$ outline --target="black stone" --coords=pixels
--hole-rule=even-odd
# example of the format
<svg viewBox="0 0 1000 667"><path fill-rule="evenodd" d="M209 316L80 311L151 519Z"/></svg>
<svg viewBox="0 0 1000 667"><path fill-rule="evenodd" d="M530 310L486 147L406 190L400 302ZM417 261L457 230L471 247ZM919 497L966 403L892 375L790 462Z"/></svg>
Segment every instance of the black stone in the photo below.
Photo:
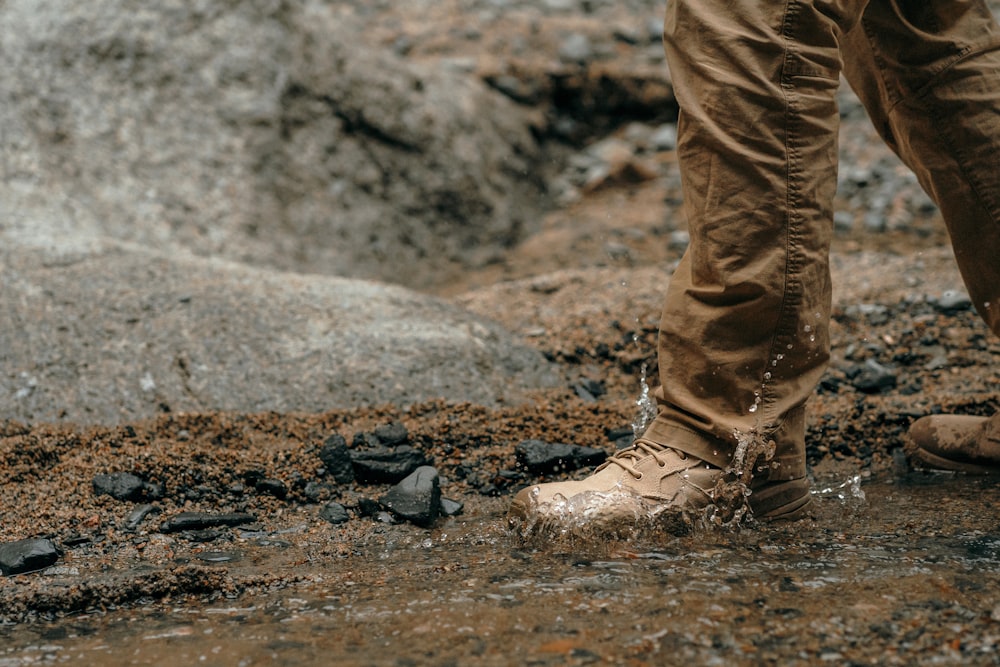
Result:
<svg viewBox="0 0 1000 667"><path fill-rule="evenodd" d="M127 531L134 531L140 526L147 516L151 514L159 514L162 510L158 507L151 504L144 504L136 506L126 517L124 527Z"/></svg>
<svg viewBox="0 0 1000 667"><path fill-rule="evenodd" d="M606 459L607 454L602 450L576 445L557 443L548 443L538 440L524 440L515 447L515 455L519 464L531 473L540 474L561 471L569 471L588 466L600 464Z"/></svg>
<svg viewBox="0 0 1000 667"><path fill-rule="evenodd" d="M438 518L441 508L440 482L438 472L431 466L421 466L386 493L380 500L381 505L400 518L420 526L429 526Z"/></svg>
<svg viewBox="0 0 1000 667"><path fill-rule="evenodd" d="M897 378L894 371L872 359L869 359L855 376L851 380L852 385L860 391L867 393L877 393L895 387L897 382Z"/></svg>
<svg viewBox="0 0 1000 667"><path fill-rule="evenodd" d="M933 302L934 307L939 311L945 314L953 314L972 309L972 302L968 295L963 292L955 290L949 290L944 292L936 299Z"/></svg>
<svg viewBox="0 0 1000 667"><path fill-rule="evenodd" d="M392 446L400 444L408 440L409 436L408 429L402 424L397 422L393 422L388 424L378 426L374 430L374 434L381 444L388 446Z"/></svg>
<svg viewBox="0 0 1000 667"><path fill-rule="evenodd" d="M303 494L306 499L311 502L319 502L330 495L331 490L327 485L314 481L310 481L305 486L303 490Z"/></svg>
<svg viewBox="0 0 1000 667"><path fill-rule="evenodd" d="M421 452L408 445L402 445L391 449L384 447L358 451L352 451L350 455L357 481L364 483L396 483L402 480L420 467L429 464L428 458Z"/></svg>
<svg viewBox="0 0 1000 667"><path fill-rule="evenodd" d="M254 516L244 513L236 513L216 514L197 512L183 512L162 523L160 527L160 532L167 533L183 531L193 531L222 526L236 526L251 523L256 520Z"/></svg>
<svg viewBox="0 0 1000 667"><path fill-rule="evenodd" d="M49 539L37 538L31 538L22 540L0 544L0 573L7 576L30 572L46 568L55 563L61 554L57 546Z"/></svg>
<svg viewBox="0 0 1000 667"><path fill-rule="evenodd" d="M255 489L260 493L270 495L280 499L286 498L288 493L287 487L283 481L271 478L259 480L255 485Z"/></svg>
<svg viewBox="0 0 1000 667"><path fill-rule="evenodd" d="M320 450L319 456L324 465L327 475L333 477L338 484L347 484L354 481L355 475L346 441L342 436L335 434L327 438Z"/></svg>
<svg viewBox="0 0 1000 667"><path fill-rule="evenodd" d="M214 541L222 536L222 532L215 528L205 528L207 529L193 530L184 532L183 537L190 541L200 543L205 543Z"/></svg>
<svg viewBox="0 0 1000 667"><path fill-rule="evenodd" d="M461 513L464 508L464 504L458 501L442 497L441 500L440 511L441 515L448 517L455 516Z"/></svg>
<svg viewBox="0 0 1000 667"><path fill-rule="evenodd" d="M330 523L336 525L345 523L351 519L346 508L339 503L331 502L323 506L319 512L319 516Z"/></svg>
<svg viewBox="0 0 1000 667"><path fill-rule="evenodd" d="M98 474L92 479L93 489L96 495L109 495L118 500L127 501L139 501L149 498L159 497L163 494L157 494L157 487L146 482L136 475L126 472L116 472L107 474Z"/></svg>
<svg viewBox="0 0 1000 667"><path fill-rule="evenodd" d="M360 515L364 517L374 517L381 511L381 507L377 501L369 498L359 498L357 505L357 510Z"/></svg>

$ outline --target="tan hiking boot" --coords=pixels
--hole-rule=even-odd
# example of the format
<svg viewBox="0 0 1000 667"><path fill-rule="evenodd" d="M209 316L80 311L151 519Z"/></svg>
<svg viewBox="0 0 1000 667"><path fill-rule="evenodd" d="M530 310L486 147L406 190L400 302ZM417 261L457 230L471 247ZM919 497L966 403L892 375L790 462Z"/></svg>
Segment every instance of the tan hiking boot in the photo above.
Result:
<svg viewBox="0 0 1000 667"><path fill-rule="evenodd" d="M741 517L748 504L751 511L758 518L791 519L803 517L811 500L808 482L805 478L761 485L752 491L747 502L745 488L735 482L735 477L697 458L641 438L629 447L617 452L585 479L536 485L523 489L515 496L508 513L509 524L526 532L548 527L563 529L583 526L614 531L644 524L658 524L670 532L687 532L693 521L705 516L706 507L715 506L726 522Z"/></svg>
<svg viewBox="0 0 1000 667"><path fill-rule="evenodd" d="M985 417L958 415L933 415L920 418L910 426L909 435L912 444L911 457L915 464L928 468L977 474L1000 474L1000 413L989 418Z"/></svg>

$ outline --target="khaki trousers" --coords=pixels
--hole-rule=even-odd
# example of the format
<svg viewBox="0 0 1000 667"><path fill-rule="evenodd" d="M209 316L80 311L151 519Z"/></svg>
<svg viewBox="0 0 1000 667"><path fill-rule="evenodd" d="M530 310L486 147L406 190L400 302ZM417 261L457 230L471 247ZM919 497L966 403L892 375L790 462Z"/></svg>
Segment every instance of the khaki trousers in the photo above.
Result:
<svg viewBox="0 0 1000 667"><path fill-rule="evenodd" d="M842 73L857 93L885 141L915 173L944 215L962 274L975 305L992 330L1000 335L1000 29L982 0L669 0L664 28L668 64L680 109L678 150L691 243L669 285L659 335L660 413L645 436L726 468L733 465L741 433L773 447L774 457L756 472L758 479L789 479L805 475L804 405L828 364L831 291L828 254L832 231L832 201L836 188L838 111L834 96Z"/></svg>

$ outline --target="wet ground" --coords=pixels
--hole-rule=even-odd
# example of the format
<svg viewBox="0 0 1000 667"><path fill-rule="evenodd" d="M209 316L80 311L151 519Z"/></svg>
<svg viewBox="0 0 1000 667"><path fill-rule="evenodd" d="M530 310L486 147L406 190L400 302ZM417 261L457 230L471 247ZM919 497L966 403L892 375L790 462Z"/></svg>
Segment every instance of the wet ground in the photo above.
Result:
<svg viewBox="0 0 1000 667"><path fill-rule="evenodd" d="M792 525L752 525L739 530L704 529L687 537L610 543L574 536L556 537L544 544L526 544L503 528L504 499L485 499L429 531L403 525L386 526L355 544L353 552L330 557L319 546L309 562L289 562L265 548L243 550L256 567L304 579L289 588L230 599L221 594L207 604L191 604L183 598L144 603L131 610L83 613L48 622L0 628L0 667L42 664L169 665L347 664L370 665L449 664L758 664L995 664L1000 631L1000 535L992 509L1000 500L1000 487L993 480L915 473L857 484L841 470L815 484L815 518ZM201 561L206 569L226 569L225 554L210 555ZM289 535L288 540L309 541L306 535Z"/></svg>

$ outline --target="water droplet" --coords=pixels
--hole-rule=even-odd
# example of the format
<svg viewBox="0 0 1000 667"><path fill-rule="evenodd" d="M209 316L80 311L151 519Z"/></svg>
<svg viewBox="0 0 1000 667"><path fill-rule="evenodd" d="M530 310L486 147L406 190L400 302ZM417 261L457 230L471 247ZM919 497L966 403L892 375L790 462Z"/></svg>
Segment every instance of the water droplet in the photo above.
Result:
<svg viewBox="0 0 1000 667"><path fill-rule="evenodd" d="M749 407L749 411L750 413L754 413L757 411L758 405L759 404L755 403Z"/></svg>
<svg viewBox="0 0 1000 667"><path fill-rule="evenodd" d="M771 373L766 371L763 377L765 382L769 381L771 378Z"/></svg>
<svg viewBox="0 0 1000 667"><path fill-rule="evenodd" d="M812 331L812 326L807 324L807 325L804 326L804 331L807 332L807 333Z"/></svg>

